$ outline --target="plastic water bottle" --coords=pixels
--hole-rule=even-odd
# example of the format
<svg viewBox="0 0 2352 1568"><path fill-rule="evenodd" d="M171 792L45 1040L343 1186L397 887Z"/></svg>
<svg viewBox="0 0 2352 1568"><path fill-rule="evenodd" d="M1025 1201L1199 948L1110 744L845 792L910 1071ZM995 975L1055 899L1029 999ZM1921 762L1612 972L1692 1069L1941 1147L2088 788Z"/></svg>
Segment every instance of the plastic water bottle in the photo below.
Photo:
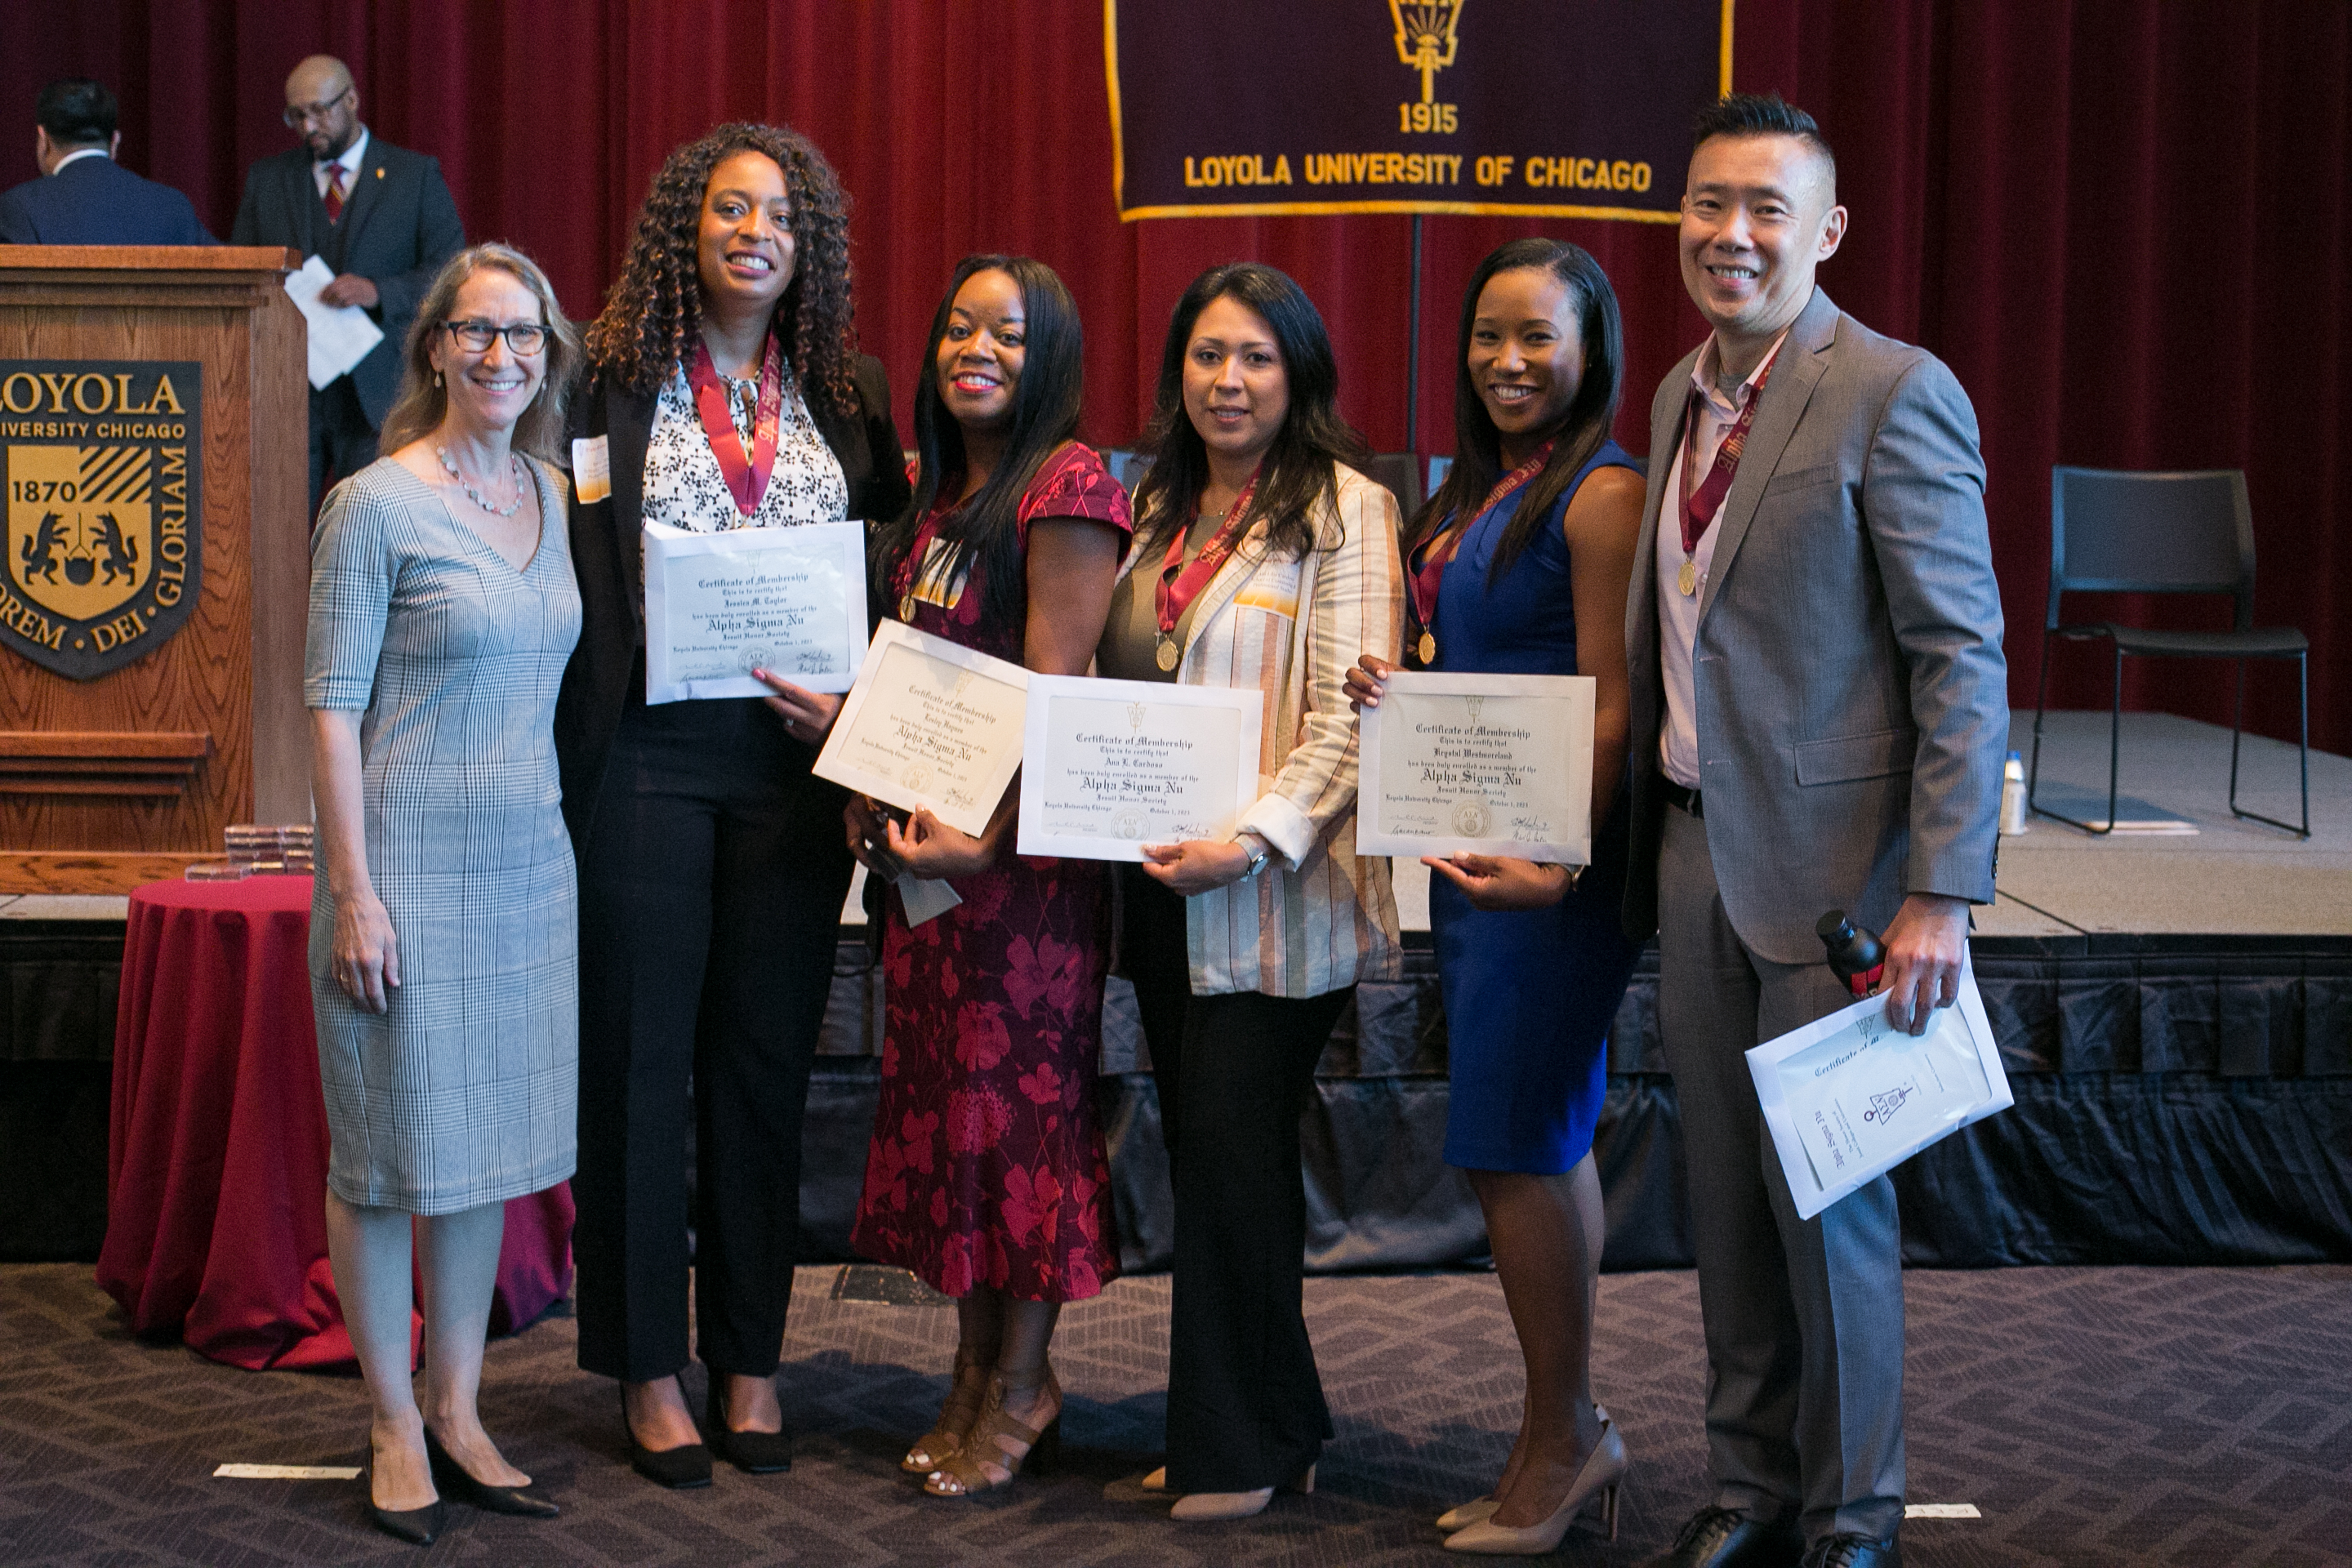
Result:
<svg viewBox="0 0 2352 1568"><path fill-rule="evenodd" d="M1885 956L1883 943L1875 933L1851 921L1843 910L1832 910L1820 918L1815 930L1824 943L1828 964L1856 997L1868 996L1883 976Z"/></svg>
<svg viewBox="0 0 2352 1568"><path fill-rule="evenodd" d="M2004 765L2000 816L2000 833L2006 836L2021 835L2028 831L2027 787L2022 762L2018 752L2011 751Z"/></svg>

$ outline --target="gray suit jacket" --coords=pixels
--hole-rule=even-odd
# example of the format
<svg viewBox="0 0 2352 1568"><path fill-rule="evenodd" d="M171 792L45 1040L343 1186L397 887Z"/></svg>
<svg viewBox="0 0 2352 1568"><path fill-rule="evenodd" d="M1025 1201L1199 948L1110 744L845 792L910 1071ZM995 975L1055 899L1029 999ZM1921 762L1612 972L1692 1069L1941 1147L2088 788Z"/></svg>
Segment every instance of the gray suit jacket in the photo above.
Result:
<svg viewBox="0 0 2352 1568"><path fill-rule="evenodd" d="M419 305L443 265L466 245L462 226L436 159L392 145L371 131L362 170L340 219L331 221L315 183L312 159L305 146L258 161L250 167L231 238L232 245L291 246L305 255L318 254L338 276L349 273L367 278L378 287L379 301L371 310L385 337L349 374L371 426L380 426L398 389L405 338Z"/></svg>
<svg viewBox="0 0 2352 1568"><path fill-rule="evenodd" d="M1880 931L1911 891L1990 902L2008 715L2002 613L1990 552L1977 423L1969 398L1946 366L1927 352L1879 335L1841 312L1818 287L1789 334L1761 400L1722 519L1696 637L1694 676L1701 781L1712 857L1728 921L1750 951L1779 963L1821 961L1814 922L1825 910L1841 907ZM1625 929L1638 941L1657 928L1656 853L1664 807L1657 757L1664 707L1656 601L1656 532L1675 444L1681 439L1696 349L1664 379L1654 402L1648 488L1626 622L1632 679L1633 868L1625 900Z"/></svg>

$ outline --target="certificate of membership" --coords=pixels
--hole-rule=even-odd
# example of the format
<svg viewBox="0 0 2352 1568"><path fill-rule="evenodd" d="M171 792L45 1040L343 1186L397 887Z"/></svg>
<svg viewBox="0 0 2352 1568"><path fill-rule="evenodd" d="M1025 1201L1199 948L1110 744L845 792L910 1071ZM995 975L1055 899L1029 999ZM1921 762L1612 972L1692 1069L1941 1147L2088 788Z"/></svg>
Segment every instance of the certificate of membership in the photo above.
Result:
<svg viewBox="0 0 2352 1568"><path fill-rule="evenodd" d="M1257 690L1033 674L1030 678L1017 848L1024 855L1141 861L1143 846L1230 837L1239 816L1256 798L1263 695Z"/></svg>
<svg viewBox="0 0 2352 1568"><path fill-rule="evenodd" d="M1361 714L1358 851L1425 857L1473 853L1578 866L1591 859L1590 799L1596 685L1592 678L1400 672L1391 675L1379 706Z"/></svg>
<svg viewBox="0 0 2352 1568"><path fill-rule="evenodd" d="M852 521L698 533L648 521L644 530L648 705L678 700L769 695L769 689L750 675L763 668L815 692L848 689L865 650L865 525Z"/></svg>
<svg viewBox="0 0 2352 1568"><path fill-rule="evenodd" d="M983 832L1022 759L1027 670L894 621L877 629L826 742L812 768L816 774L906 811L928 807L940 821L975 837Z"/></svg>

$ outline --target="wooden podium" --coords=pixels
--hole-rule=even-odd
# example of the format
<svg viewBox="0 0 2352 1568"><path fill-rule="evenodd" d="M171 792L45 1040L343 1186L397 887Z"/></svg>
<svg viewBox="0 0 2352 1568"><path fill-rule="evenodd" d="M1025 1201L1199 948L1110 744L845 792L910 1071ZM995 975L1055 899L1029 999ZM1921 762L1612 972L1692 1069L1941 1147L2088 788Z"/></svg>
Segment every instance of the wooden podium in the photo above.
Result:
<svg viewBox="0 0 2352 1568"><path fill-rule="evenodd" d="M281 284L299 258L281 248L0 247L0 466L5 466L6 562L0 564L0 892L118 893L223 852L223 827L236 822L309 822L308 735L300 686L308 584L306 326Z"/></svg>

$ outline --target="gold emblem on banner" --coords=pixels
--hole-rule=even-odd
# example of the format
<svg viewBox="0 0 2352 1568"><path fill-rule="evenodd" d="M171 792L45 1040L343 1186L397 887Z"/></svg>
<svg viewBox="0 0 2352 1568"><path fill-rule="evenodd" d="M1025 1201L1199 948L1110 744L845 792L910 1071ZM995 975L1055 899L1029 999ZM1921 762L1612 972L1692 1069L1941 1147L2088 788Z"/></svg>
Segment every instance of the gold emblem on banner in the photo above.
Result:
<svg viewBox="0 0 2352 1568"><path fill-rule="evenodd" d="M1421 103L1434 106L1435 73L1454 64L1458 46L1457 30L1465 0L1437 0L1433 3L1407 4L1402 0L1389 0L1396 46L1402 64L1421 73ZM1416 130L1437 129L1433 126L1416 126Z"/></svg>

